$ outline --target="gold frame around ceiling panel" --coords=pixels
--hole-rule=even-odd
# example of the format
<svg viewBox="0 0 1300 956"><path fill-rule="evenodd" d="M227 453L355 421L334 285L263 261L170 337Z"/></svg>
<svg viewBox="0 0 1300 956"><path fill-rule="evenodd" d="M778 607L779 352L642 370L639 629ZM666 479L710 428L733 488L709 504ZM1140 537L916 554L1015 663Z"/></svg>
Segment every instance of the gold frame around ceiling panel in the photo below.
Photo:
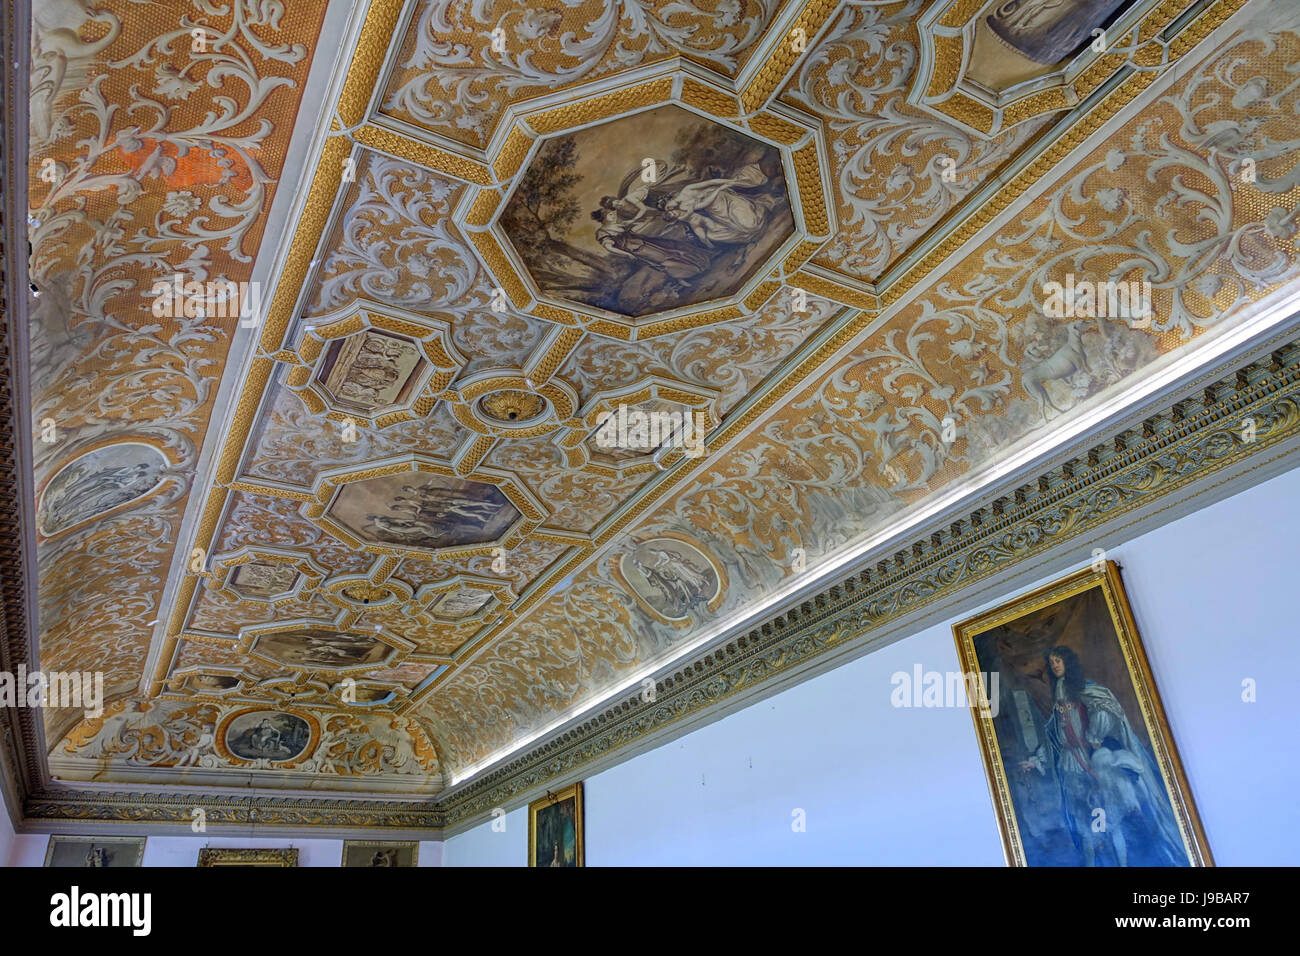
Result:
<svg viewBox="0 0 1300 956"><path fill-rule="evenodd" d="M512 114L512 124L492 165L500 180L467 194L452 217L453 225L470 240L484 265L517 311L552 322L572 323L595 335L622 341L642 340L738 318L761 305L776 290L762 268L731 295L658 314L651 320L622 316L551 297L535 287L525 268L510 255L511 244L498 223L503 204L541 142L570 130L605 123L661 106L674 105L688 112L693 109L713 121L770 144L782 158L795 226L791 235L771 257L788 269L803 262L833 236L832 204L827 193L829 178L822 175L820 121L787 108L780 114L765 109L745 116L737 108L736 94L669 61L664 67L668 73L620 90L595 94L560 105L523 106ZM680 92L688 88L693 92L689 99Z"/></svg>
<svg viewBox="0 0 1300 956"><path fill-rule="evenodd" d="M522 542L549 517L549 510L538 501L521 481L509 472L479 467L461 471L456 464L421 453L409 453L402 455L320 474L313 487L314 501L302 506L302 516L355 549L382 556L424 555L431 554L448 557L491 554L498 548L508 551ZM340 490L347 485L376 478L405 473L422 473L494 485L521 516L496 539L489 542L430 549L366 541L331 517L328 513ZM278 494L278 489L267 488L268 494Z"/></svg>
<svg viewBox="0 0 1300 956"><path fill-rule="evenodd" d="M284 384L301 398L311 411L333 421L354 423L380 429L427 414L467 363L454 345L451 327L438 319L408 313L359 297L336 311L317 317L300 328L295 345L281 353L287 355ZM391 333L414 343L420 351L426 364L406 399L365 412L340 405L320 381L320 370L332 344L371 329Z"/></svg>
<svg viewBox="0 0 1300 956"><path fill-rule="evenodd" d="M1122 55L1088 49L1066 66L1037 79L1018 84L1001 94L989 94L981 87L963 85L964 70L969 59L977 19L987 4L968 1L946 7L940 2L921 15L918 26L921 51L918 74L908 94L908 103L991 139L1016 124L1049 113L1068 109L1082 102L1092 91L1118 73L1127 62L1149 67L1163 62L1165 49L1156 36L1201 0L1138 0L1139 6L1122 14L1110 32L1124 38L1136 32L1140 47Z"/></svg>

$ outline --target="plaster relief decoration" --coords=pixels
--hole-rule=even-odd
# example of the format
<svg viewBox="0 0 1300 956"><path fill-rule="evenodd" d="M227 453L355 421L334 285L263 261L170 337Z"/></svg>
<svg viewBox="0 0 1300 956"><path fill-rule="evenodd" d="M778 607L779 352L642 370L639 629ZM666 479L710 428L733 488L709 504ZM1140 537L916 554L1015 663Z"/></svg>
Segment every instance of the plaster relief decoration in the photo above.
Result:
<svg viewBox="0 0 1300 956"><path fill-rule="evenodd" d="M636 318L734 294L794 230L780 155L775 148L674 106L666 106L544 141L514 190L502 216L501 225L542 293Z"/></svg>
<svg viewBox="0 0 1300 956"><path fill-rule="evenodd" d="M371 331L331 342L321 367L317 373L323 387L344 407L350 406L366 412L401 402L408 397L417 373L423 361L415 344L397 336Z"/></svg>
<svg viewBox="0 0 1300 956"><path fill-rule="evenodd" d="M300 572L288 564L253 561L237 566L231 574L229 587L241 596L254 599L271 600L291 592L300 577Z"/></svg>

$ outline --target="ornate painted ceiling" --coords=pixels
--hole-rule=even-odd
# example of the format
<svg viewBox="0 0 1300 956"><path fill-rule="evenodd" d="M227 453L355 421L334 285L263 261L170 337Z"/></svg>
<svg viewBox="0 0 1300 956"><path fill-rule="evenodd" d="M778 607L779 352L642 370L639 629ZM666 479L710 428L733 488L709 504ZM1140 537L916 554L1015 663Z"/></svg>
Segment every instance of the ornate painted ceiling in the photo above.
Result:
<svg viewBox="0 0 1300 956"><path fill-rule="evenodd" d="M42 669L103 672L109 702L101 716L47 709L48 763L62 781L222 787L236 780L287 790L423 796L462 782L731 630L941 505L972 494L1001 468L1118 409L1150 378L1213 353L1229 335L1268 321L1270 300L1300 272L1295 221L1300 172L1300 14L1260 0L1085 0L997 5L982 0L468 3L428 0L333 3L71 0L35 5L31 64L30 189L31 359ZM1149 294L1149 315L1048 314L1046 286L1133 282ZM705 441L605 439L621 408L696 423Z"/></svg>

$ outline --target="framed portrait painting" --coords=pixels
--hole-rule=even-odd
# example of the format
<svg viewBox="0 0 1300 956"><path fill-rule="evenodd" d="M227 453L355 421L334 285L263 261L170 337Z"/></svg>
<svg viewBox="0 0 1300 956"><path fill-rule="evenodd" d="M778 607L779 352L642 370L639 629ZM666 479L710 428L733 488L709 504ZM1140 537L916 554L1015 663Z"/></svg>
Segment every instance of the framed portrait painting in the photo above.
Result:
<svg viewBox="0 0 1300 956"><path fill-rule="evenodd" d="M1125 594L1117 564L1105 561L953 626L962 668L979 692L970 703L1008 864L1023 866L1212 866L1212 860Z"/></svg>
<svg viewBox="0 0 1300 956"><path fill-rule="evenodd" d="M555 793L529 804L529 867L584 867L583 798L582 782L578 782Z"/></svg>
<svg viewBox="0 0 1300 956"><path fill-rule="evenodd" d="M141 867L146 837L131 837L123 838L109 837L52 835L49 840L44 866L49 867Z"/></svg>

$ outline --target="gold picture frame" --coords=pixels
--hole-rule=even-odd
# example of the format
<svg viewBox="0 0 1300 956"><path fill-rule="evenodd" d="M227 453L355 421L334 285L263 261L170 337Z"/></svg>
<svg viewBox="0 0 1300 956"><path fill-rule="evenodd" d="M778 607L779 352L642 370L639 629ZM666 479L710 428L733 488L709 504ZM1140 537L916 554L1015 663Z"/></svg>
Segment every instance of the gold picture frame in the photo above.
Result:
<svg viewBox="0 0 1300 956"><path fill-rule="evenodd" d="M577 782L554 793L548 791L546 796L529 804L528 866L585 867L585 844L582 782ZM537 852L543 842L550 844L550 854ZM568 839L570 825L572 829L572 840Z"/></svg>
<svg viewBox="0 0 1300 956"><path fill-rule="evenodd" d="M197 867L298 867L298 848L208 848L200 848Z"/></svg>
<svg viewBox="0 0 1300 956"><path fill-rule="evenodd" d="M419 842L366 841L344 841L340 866L346 867L418 867Z"/></svg>
<svg viewBox="0 0 1300 956"><path fill-rule="evenodd" d="M1105 560L953 626L969 702L1008 866L1141 865L1212 866L1212 858L1116 565Z"/></svg>

